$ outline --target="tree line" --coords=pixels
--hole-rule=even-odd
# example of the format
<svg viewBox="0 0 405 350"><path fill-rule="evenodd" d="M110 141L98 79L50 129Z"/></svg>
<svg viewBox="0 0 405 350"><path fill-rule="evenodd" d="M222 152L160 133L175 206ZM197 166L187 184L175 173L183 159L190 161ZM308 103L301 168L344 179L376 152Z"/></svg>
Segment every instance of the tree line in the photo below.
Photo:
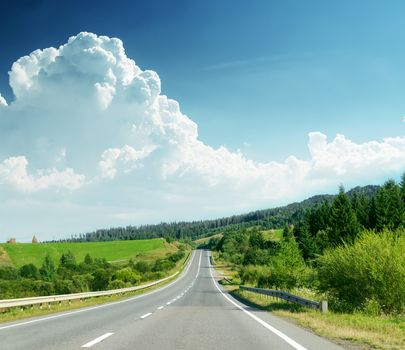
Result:
<svg viewBox="0 0 405 350"><path fill-rule="evenodd" d="M196 239L209 236L227 229L236 229L245 228L257 225L267 229L278 228L287 225L296 224L301 221L306 211L324 202L330 202L336 197L333 195L317 195L298 203L293 203L285 206L269 209L259 210L239 215L235 215L218 219L187 222L162 223L154 225L131 226L102 229L92 232L75 235L64 241L75 242L109 241L114 240L123 240L144 239L164 237L176 240ZM367 199L374 195L380 186L366 186L364 187L357 187L349 191L347 195L351 198L356 194Z"/></svg>

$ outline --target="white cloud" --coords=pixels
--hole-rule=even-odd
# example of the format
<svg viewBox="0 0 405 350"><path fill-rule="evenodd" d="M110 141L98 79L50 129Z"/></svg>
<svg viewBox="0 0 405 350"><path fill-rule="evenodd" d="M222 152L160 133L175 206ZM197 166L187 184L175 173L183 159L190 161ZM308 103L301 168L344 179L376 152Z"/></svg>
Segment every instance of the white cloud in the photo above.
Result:
<svg viewBox="0 0 405 350"><path fill-rule="evenodd" d="M2 106L6 106L8 105L7 102L4 97L2 97L1 93L0 96L0 109Z"/></svg>
<svg viewBox="0 0 405 350"><path fill-rule="evenodd" d="M290 156L283 162L258 163L246 158L240 151L234 152L225 147L213 148L199 140L197 124L181 112L179 104L161 93L161 82L156 72L139 68L133 60L127 57L121 40L88 33L80 33L58 48L38 50L14 62L10 74L10 84L16 98L10 105L0 96L0 176L0 193L11 187L27 192L46 193L63 189L72 191L68 200L81 205L95 205L108 206L113 218L134 217L133 212L144 213L144 222L197 216L222 215L225 211L240 211L246 208L269 206L332 188L340 183L351 183L357 180L371 181L405 169L405 137L390 138L358 144L339 134L329 142L326 135L316 131L309 134L309 160Z"/></svg>
<svg viewBox="0 0 405 350"><path fill-rule="evenodd" d="M59 171L55 169L43 170L38 170L36 175L30 175L27 170L28 162L24 156L20 156L18 157L11 157L0 163L0 184L4 185L8 185L20 190L28 192L32 192L54 188L63 188L71 190L77 189L81 187L85 180L85 176L74 173L73 169L68 168L62 171Z"/></svg>
<svg viewBox="0 0 405 350"><path fill-rule="evenodd" d="M145 147L138 151L130 146L126 145L121 148L110 148L104 151L101 157L103 159L99 162L99 166L101 173L101 177L106 178L113 179L116 175L118 169L116 168L120 167L124 173L129 173L137 168L143 165L137 161L144 159L154 150L154 147Z"/></svg>

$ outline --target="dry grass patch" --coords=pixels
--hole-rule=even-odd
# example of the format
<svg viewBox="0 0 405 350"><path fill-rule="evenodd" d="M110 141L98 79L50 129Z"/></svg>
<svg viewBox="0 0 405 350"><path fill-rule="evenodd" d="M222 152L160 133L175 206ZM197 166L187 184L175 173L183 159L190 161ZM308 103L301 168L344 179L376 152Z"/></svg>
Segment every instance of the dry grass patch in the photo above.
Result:
<svg viewBox="0 0 405 350"><path fill-rule="evenodd" d="M7 252L4 248L0 246L0 266L11 266L12 264L12 262Z"/></svg>

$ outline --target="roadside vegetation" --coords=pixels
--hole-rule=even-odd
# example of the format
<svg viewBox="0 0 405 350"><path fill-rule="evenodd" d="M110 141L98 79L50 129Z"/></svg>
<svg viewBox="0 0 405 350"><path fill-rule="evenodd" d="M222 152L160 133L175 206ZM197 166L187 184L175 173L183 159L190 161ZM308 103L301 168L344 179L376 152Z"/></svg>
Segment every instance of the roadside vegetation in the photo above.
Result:
<svg viewBox="0 0 405 350"><path fill-rule="evenodd" d="M94 258L88 252L80 262L72 251L62 253L57 264L48 253L40 266L32 263L26 264L19 267L9 266L0 266L0 299L6 299L36 296L43 296L57 294L64 294L122 288L133 286L149 281L160 279L168 275L178 267L178 263L184 259L190 246L176 242L176 244L167 244L166 250L158 249L154 251L155 254L142 253L134 251L134 258L123 260L113 263L109 262L104 258Z"/></svg>
<svg viewBox="0 0 405 350"><path fill-rule="evenodd" d="M371 197L354 195L350 199L342 187L332 202L327 201L305 211L300 221L283 229L281 239L274 239L264 228L258 227L225 230L223 237L210 240L205 246L215 251L214 258L222 274L232 278L234 294L283 316L289 317L321 334L336 339L353 341L376 349L405 349L405 174L400 184L390 179ZM252 293L241 291L234 287L241 284L264 288L284 290L314 300L328 300L330 313L325 315L287 303L261 297Z"/></svg>

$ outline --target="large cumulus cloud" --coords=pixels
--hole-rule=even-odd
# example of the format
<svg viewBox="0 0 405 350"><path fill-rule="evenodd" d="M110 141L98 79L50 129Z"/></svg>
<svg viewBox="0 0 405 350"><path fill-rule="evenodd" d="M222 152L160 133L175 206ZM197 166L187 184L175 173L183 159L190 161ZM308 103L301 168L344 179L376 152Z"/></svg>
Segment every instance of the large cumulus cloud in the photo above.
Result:
<svg viewBox="0 0 405 350"><path fill-rule="evenodd" d="M258 163L248 159L241 152L234 152L224 147L214 148L199 141L197 124L182 113L178 103L162 94L160 78L156 72L142 69L126 54L121 40L84 32L70 38L67 43L59 47L37 50L15 62L9 74L15 100L8 103L0 94L0 191L10 193L10 188L27 196L31 193L39 200L39 193L58 193L54 199L62 198L78 205L108 204L116 217L141 219L127 214L132 212L145 213L143 222L153 217L144 211L153 205L164 212L167 203L178 203L178 211L173 217L178 218L185 205L191 216L190 206L211 215L221 206L233 210L255 206L269 205L295 198L344 182L351 182L357 179L376 179L383 175L401 171L405 163L405 136L357 144L340 134L328 143L327 136L319 132L309 133L309 158L303 160L291 155L283 162ZM125 208L115 209L117 203L125 203Z"/></svg>

